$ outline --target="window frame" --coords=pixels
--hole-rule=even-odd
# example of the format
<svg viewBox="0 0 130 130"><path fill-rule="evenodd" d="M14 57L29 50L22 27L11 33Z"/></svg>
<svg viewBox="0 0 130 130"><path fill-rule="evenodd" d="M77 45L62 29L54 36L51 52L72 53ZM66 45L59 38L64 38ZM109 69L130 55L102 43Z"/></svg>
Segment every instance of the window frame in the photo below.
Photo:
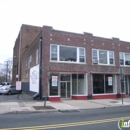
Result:
<svg viewBox="0 0 130 130"><path fill-rule="evenodd" d="M85 64L86 62L86 49L83 47L69 46L64 45L50 44L50 60L51 62L55 62L68 63L76 63ZM72 48L76 48L77 58L76 56L76 61L60 61L60 47L65 47ZM52 46L57 46L57 53L53 53L57 55L57 60L52 60L52 54L53 54L52 50ZM84 50L84 54L85 55L80 55L80 49L83 49ZM80 60L81 56L83 57L84 61L85 62L80 62Z"/></svg>
<svg viewBox="0 0 130 130"><path fill-rule="evenodd" d="M119 52L119 62L120 66L126 66L130 66L130 65L126 65L126 54L129 54L130 56L130 53L126 52ZM120 63L120 60L123 60L123 65ZM122 55L123 57L120 56ZM121 54L121 53L122 53L123 54Z"/></svg>
<svg viewBox="0 0 130 130"><path fill-rule="evenodd" d="M93 48L92 50L92 64L94 64L93 61L96 59L98 61L98 65L113 65L111 66L115 65L115 58L114 51L110 50L96 49ZM104 63L100 63L100 59L99 55L100 51L106 51L107 53L107 63L106 64ZM111 60L110 53L111 52L113 52L113 64L110 63L110 58ZM96 55L95 57L93 51L95 50L97 54ZM95 58L95 59L94 60L94 58Z"/></svg>

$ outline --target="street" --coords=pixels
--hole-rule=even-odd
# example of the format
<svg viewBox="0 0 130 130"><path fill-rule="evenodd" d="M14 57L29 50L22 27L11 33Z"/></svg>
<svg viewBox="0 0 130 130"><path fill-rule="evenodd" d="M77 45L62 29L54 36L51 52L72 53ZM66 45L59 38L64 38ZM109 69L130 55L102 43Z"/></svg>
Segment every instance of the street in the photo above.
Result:
<svg viewBox="0 0 130 130"><path fill-rule="evenodd" d="M14 114L12 113L8 114L4 114L0 115L0 129L5 130L40 130L44 129L66 130L105 130L118 130L118 121L122 119L127 120L127 122L130 118L130 111L129 106L126 106L122 107L116 107L100 109L94 109L82 110L66 111L52 112L32 113L26 113Z"/></svg>

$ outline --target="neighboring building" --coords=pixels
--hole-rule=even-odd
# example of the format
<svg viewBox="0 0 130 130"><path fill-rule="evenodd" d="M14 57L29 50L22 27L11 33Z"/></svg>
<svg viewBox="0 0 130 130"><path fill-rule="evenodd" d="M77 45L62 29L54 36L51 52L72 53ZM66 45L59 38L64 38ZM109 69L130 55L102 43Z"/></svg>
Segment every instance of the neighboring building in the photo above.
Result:
<svg viewBox="0 0 130 130"><path fill-rule="evenodd" d="M42 71L42 93L43 99L46 95L50 101L54 100L67 99L75 99L79 100L84 99L96 99L115 98L120 98L123 90L123 97L130 94L130 42L121 41L117 38L108 39L94 36L88 33L80 34L61 31L55 30L51 27L47 26L39 27L35 27L27 25L22 25L21 29L22 33L21 42L20 41L20 32L15 44L14 51L14 57L17 56L19 63L14 60L13 77L13 81L16 82L16 75L19 71L19 78L22 82L22 88L27 91L29 91L30 77L30 69L38 65L42 60L42 67L40 67ZM123 68L123 72L124 76L123 80L120 80L120 68ZM39 46L40 38L42 38L42 55L40 55L40 48ZM33 78L36 78L36 74L33 72ZM35 35L31 36L32 32ZM33 79L33 84L35 81ZM27 29L30 28L30 30ZM20 68L17 67L20 66Z"/></svg>

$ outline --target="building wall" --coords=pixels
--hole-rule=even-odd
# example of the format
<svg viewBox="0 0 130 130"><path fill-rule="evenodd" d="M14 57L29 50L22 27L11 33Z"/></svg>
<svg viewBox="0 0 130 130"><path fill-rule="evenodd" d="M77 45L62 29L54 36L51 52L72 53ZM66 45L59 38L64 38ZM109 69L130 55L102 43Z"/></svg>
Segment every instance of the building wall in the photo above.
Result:
<svg viewBox="0 0 130 130"><path fill-rule="evenodd" d="M119 52L130 52L130 43L121 41L119 39L115 38L110 39L97 37L92 35L93 34L86 33L82 34L78 34L60 31L54 30L50 27L43 27L43 67L44 65L43 78L44 90L43 90L46 94L47 88L47 81L48 77L46 76L48 72L48 71L67 72L87 72L88 74L88 82L89 80L88 87L88 95L92 95L92 73L98 73L105 74L103 73L110 74L116 74L117 88L117 93L120 93L120 88L119 69L120 68L119 61ZM67 63L51 62L50 61L50 44L55 44L71 46L84 47L86 50L86 64ZM93 65L92 62L92 51L93 47L95 49L101 49L105 50L114 51L115 59L115 64L114 66L106 65ZM130 75L130 71L129 67L124 67L124 73L129 73Z"/></svg>
<svg viewBox="0 0 130 130"><path fill-rule="evenodd" d="M13 81L12 81L15 85L16 79L16 74L18 74L18 65L20 68L20 72L21 72L21 68L22 64L21 59L22 57L21 56L22 54L34 40L41 31L41 27L33 26L29 25L25 25L23 24L20 29L18 37L16 39L15 46L14 44L13 57L13 75L12 73ZM19 80L21 80L21 73L20 75ZM20 57L20 62L19 63L19 59ZM19 55L20 53L20 56Z"/></svg>
<svg viewBox="0 0 130 130"><path fill-rule="evenodd" d="M36 65L36 51L39 47L39 37L43 36L42 37L43 41L42 65L43 65L42 71L43 91L43 96L49 96L48 93L48 86L49 76L48 76L50 72L59 72L86 73L88 74L87 78L88 84L88 96L92 96L93 91L92 86L92 74L96 73L105 74L112 74L116 75L117 87L117 94L121 93L120 92L120 84L119 71L120 67L119 62L119 52L129 52L130 54L130 43L128 42L121 41L117 38L112 38L112 39L97 37L89 33L79 34L55 30L51 27L47 26L43 26L41 33L38 34L38 32L36 28L25 25L23 26L22 37L22 44L21 51L22 55L21 60L22 65L21 74L21 81L24 82L29 82L29 75L27 77L27 73L28 71L28 75L30 69L26 67L26 62L29 56L32 55L32 62L30 67L32 67ZM85 64L75 63L66 63L54 62L50 62L50 45L52 44L64 45L69 46L84 47L86 51L86 62ZM100 49L105 50L114 51L115 61L115 65L112 66L108 65L103 65L93 64L92 61L92 49ZM124 73L126 74L130 74L130 70L129 67L124 67ZM16 47L15 46L14 51L15 52L16 51ZM114 97L113 95L110 97Z"/></svg>

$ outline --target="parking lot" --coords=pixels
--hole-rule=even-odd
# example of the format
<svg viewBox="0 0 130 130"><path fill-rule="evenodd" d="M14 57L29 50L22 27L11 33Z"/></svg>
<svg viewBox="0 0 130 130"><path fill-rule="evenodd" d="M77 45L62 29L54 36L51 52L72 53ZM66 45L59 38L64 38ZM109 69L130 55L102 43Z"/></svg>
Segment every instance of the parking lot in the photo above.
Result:
<svg viewBox="0 0 130 130"><path fill-rule="evenodd" d="M29 95L25 93L20 93L22 94L17 95L19 94L4 95L6 94L0 94L0 102L14 102L25 101L23 102L30 101L34 101L32 97L32 96Z"/></svg>

